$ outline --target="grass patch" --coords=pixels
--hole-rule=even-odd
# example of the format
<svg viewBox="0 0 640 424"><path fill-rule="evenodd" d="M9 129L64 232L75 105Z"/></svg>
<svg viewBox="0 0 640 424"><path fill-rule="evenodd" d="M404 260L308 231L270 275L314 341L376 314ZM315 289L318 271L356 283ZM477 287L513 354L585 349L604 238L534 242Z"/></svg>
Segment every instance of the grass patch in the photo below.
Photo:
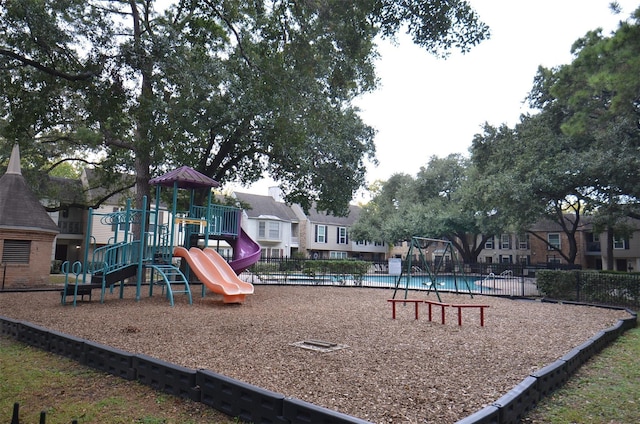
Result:
<svg viewBox="0 0 640 424"><path fill-rule="evenodd" d="M39 422L41 411L46 411L46 424L69 423L73 420L83 423L137 423L162 424L183 423L189 424L214 423L227 424L237 422L225 415L203 404L161 393L139 383L125 380L108 374L95 371L76 362L17 342L4 336L0 336L0 422L10 422L15 401L20 404L20 422L31 423Z"/></svg>
<svg viewBox="0 0 640 424"><path fill-rule="evenodd" d="M640 327L630 330L595 357L583 365L565 386L541 402L538 407L527 416L525 423L595 423L640 423Z"/></svg>
<svg viewBox="0 0 640 424"><path fill-rule="evenodd" d="M63 274L50 274L49 279L49 283L52 285L58 285L62 284L62 286L65 282L65 275ZM70 278L75 278L72 276L70 276Z"/></svg>

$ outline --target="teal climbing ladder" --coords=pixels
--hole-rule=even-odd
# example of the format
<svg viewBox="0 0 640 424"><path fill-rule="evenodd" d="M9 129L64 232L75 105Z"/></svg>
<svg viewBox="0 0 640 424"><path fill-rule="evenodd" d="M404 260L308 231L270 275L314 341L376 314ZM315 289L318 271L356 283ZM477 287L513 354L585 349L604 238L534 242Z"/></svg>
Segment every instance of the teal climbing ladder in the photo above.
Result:
<svg viewBox="0 0 640 424"><path fill-rule="evenodd" d="M192 304L192 296L190 286L185 276L180 269L172 265L160 264L148 264L144 266L150 269L152 274L149 286L149 296L153 296L153 289L154 285L162 285L163 289L166 287L167 292L166 296L170 302L171 306L174 306L174 295L177 294L183 293L187 295L189 304ZM184 290L177 290L173 287L177 285L184 285ZM155 279L155 274L157 274L159 278Z"/></svg>

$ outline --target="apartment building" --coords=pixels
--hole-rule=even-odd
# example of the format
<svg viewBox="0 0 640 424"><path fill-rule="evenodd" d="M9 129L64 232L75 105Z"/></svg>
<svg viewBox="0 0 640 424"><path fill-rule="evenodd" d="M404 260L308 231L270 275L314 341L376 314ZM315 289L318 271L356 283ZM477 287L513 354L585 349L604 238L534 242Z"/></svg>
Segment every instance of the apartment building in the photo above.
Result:
<svg viewBox="0 0 640 424"><path fill-rule="evenodd" d="M368 260L385 260L387 255L387 246L383 243L350 240L349 230L360 214L361 208L350 204L348 217L338 217L318 212L313 206L307 214L299 205L288 205L283 201L278 188L270 188L268 196L235 192L233 196L249 206L243 213L243 228L263 248L263 257L285 257L298 254L314 259L339 259L356 258Z"/></svg>
<svg viewBox="0 0 640 424"><path fill-rule="evenodd" d="M300 248L300 226L298 218L291 208L279 199L276 192L272 195L265 196L246 193L235 192L234 197L250 207L243 209L242 226L247 234L261 246L261 258L276 258L289 257L299 252Z"/></svg>

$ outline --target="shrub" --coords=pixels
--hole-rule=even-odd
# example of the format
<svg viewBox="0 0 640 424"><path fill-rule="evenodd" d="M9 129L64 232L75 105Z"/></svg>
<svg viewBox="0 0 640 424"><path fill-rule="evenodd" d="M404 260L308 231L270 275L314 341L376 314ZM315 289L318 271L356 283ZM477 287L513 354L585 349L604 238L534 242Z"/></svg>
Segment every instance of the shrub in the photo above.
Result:
<svg viewBox="0 0 640 424"><path fill-rule="evenodd" d="M328 274L340 276L352 276L357 281L361 281L364 275L367 273L370 263L365 261L351 260L313 260L304 262L303 272L307 275L314 277L318 275L324 275Z"/></svg>
<svg viewBox="0 0 640 424"><path fill-rule="evenodd" d="M555 299L570 300L577 301L577 273L574 271L563 271L541 270L537 272L536 279L539 291L544 296Z"/></svg>
<svg viewBox="0 0 640 424"><path fill-rule="evenodd" d="M52 261L51 262L51 268L50 273L53 274L60 274L61 272L61 266L63 262L64 261L58 260L54 260Z"/></svg>
<svg viewBox="0 0 640 424"><path fill-rule="evenodd" d="M622 306L640 306L640 275L621 272L604 271L600 272L576 271L560 271L542 270L537 273L537 283L540 293L544 296L555 299Z"/></svg>

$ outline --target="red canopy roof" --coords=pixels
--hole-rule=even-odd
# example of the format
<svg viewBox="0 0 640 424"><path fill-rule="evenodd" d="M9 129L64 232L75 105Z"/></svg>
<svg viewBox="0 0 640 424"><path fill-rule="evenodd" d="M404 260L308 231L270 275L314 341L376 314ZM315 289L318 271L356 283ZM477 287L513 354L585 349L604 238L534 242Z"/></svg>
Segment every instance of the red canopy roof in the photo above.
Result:
<svg viewBox="0 0 640 424"><path fill-rule="evenodd" d="M176 183L179 188L191 189L200 188L212 188L219 187L220 183L205 175L187 166L183 166L161 176L155 177L148 182L153 185L172 186Z"/></svg>

